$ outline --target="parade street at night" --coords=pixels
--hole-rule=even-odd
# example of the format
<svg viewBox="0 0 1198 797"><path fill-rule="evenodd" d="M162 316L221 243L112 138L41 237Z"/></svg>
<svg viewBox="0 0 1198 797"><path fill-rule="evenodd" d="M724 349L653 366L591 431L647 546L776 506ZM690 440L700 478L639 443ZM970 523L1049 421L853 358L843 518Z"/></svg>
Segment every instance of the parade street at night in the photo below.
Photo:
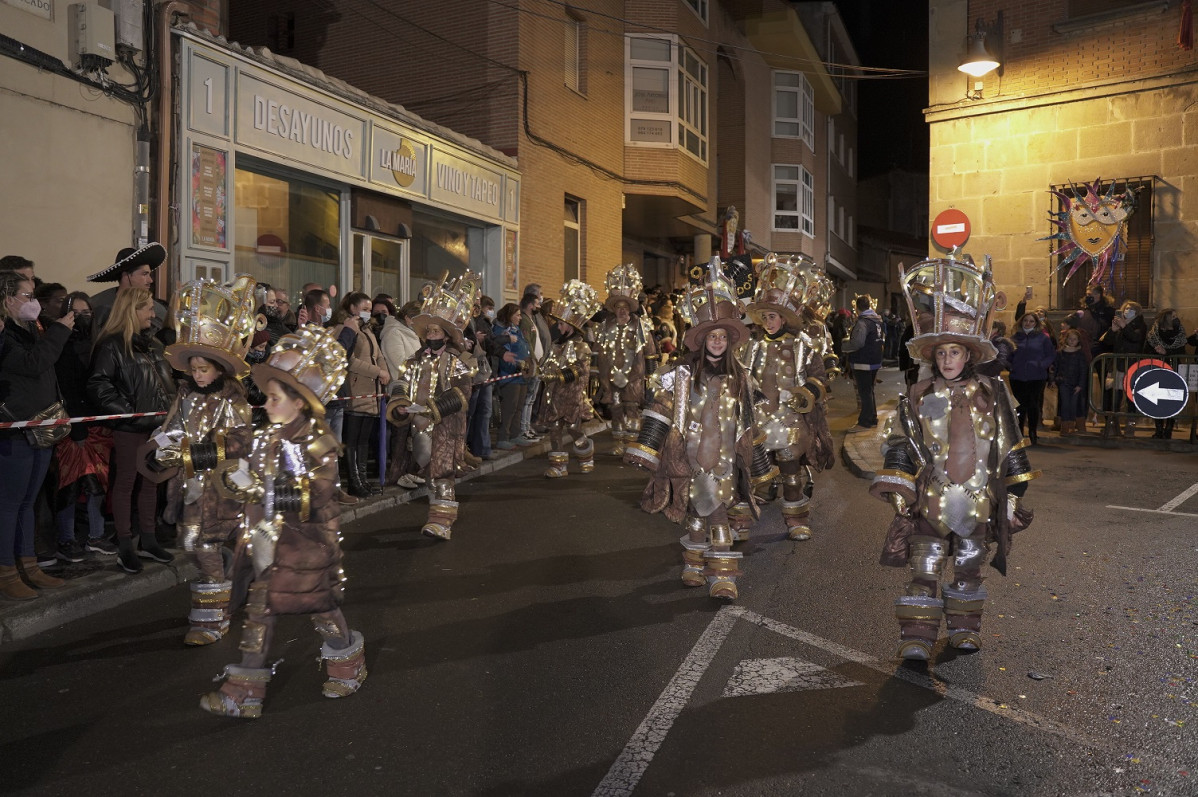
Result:
<svg viewBox="0 0 1198 797"><path fill-rule="evenodd" d="M544 457L531 457L459 486L460 516L450 543L419 536L426 509L422 500L364 516L343 529L348 579L344 613L366 634L369 677L359 693L335 702L321 697L317 641L305 616L280 618L274 654L284 659L258 721L219 719L198 710L199 697L236 653L237 636L197 650L182 645L188 595L183 585L0 647L0 698L11 721L0 732L0 758L24 764L4 779L10 794L209 794L218 774L227 793L362 795L1109 795L1197 793L1198 616L1193 570L1198 469L1193 459L1154 450L1064 446L1048 433L1031 456L1044 475L1027 494L1037 522L1017 536L1005 579L987 568L987 601L981 651L967 654L939 645L928 664L895 660L894 602L905 573L878 566L879 547L892 512L844 462L818 477L810 542L787 541L776 504L768 504L744 551L739 600L726 604L679 583L678 526L637 508L646 474L604 453L611 439L600 433L596 471L546 483ZM829 412L838 448L855 413L850 388L838 381ZM899 372L887 369L878 395L884 409L892 405Z"/></svg>

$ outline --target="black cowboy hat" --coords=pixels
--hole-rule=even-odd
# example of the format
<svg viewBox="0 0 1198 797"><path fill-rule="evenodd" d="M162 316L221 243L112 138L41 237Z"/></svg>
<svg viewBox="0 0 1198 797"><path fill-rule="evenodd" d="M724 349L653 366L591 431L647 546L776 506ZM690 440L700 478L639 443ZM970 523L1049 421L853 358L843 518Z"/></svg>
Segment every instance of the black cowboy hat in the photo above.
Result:
<svg viewBox="0 0 1198 797"><path fill-rule="evenodd" d="M157 242L151 242L139 248L128 247L120 250L116 257L116 262L85 279L90 282L118 282L122 274L134 270L143 265L148 265L155 270L165 259L167 255L165 247Z"/></svg>

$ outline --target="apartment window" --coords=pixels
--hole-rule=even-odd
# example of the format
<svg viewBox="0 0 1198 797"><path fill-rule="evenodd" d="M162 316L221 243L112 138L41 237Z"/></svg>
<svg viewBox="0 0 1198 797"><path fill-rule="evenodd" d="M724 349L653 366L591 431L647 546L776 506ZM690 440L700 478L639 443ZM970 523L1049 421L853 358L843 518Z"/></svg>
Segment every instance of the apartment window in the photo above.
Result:
<svg viewBox="0 0 1198 797"><path fill-rule="evenodd" d="M292 10L288 12L270 14L267 19L267 41L269 49L277 53L291 52L294 48L295 34L295 14Z"/></svg>
<svg viewBox="0 0 1198 797"><path fill-rule="evenodd" d="M689 48L677 41L676 37L628 36L626 40L626 86L626 143L642 146L676 147L685 150L705 164L708 156L708 76L706 64Z"/></svg>
<svg viewBox="0 0 1198 797"><path fill-rule="evenodd" d="M708 0L684 0L684 2L698 17L705 25L708 21Z"/></svg>
<svg viewBox="0 0 1198 797"><path fill-rule="evenodd" d="M773 75L774 83L774 137L801 138L814 152L814 134L815 114L813 88L803 73L797 72L775 71Z"/></svg>
<svg viewBox="0 0 1198 797"><path fill-rule="evenodd" d="M564 82L567 87L581 94L586 94L586 78L585 67L586 59L587 27L584 21L569 15L564 24Z"/></svg>
<svg viewBox="0 0 1198 797"><path fill-rule="evenodd" d="M567 281L571 279L581 279L582 208L582 201L566 195L564 203L564 279Z"/></svg>
<svg viewBox="0 0 1198 797"><path fill-rule="evenodd" d="M803 166L793 165L773 165L774 218L773 229L777 231L801 231L810 237L814 237L814 201L813 176Z"/></svg>
<svg viewBox="0 0 1198 797"><path fill-rule="evenodd" d="M804 168L800 167L801 177L801 188L802 232L811 238L815 236L814 213L815 198L814 193L814 179L812 174Z"/></svg>

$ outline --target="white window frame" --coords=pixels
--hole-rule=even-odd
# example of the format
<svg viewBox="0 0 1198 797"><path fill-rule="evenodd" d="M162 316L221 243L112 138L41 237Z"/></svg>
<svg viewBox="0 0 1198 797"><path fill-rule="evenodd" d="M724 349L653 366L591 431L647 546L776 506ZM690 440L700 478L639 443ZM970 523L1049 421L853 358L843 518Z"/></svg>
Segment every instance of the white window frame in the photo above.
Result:
<svg viewBox="0 0 1198 797"><path fill-rule="evenodd" d="M582 47L582 22L578 20L568 16L564 28L564 83L566 87L578 93L582 93L581 79L582 75L581 55Z"/></svg>
<svg viewBox="0 0 1198 797"><path fill-rule="evenodd" d="M709 75L708 66L695 51L680 42L677 36L668 35L625 36L625 146L679 149L706 166L709 160L708 139L709 116L708 89ZM667 110L662 112L634 111L634 70L658 70L668 73L666 88L668 95ZM633 60L632 45L634 39L654 39L670 43L670 60ZM639 122L658 122L669 127L669 133L657 141L633 140L634 126Z"/></svg>
<svg viewBox="0 0 1198 797"><path fill-rule="evenodd" d="M685 5L691 9L691 10L706 27L708 23L709 16L708 11L708 0L683 0Z"/></svg>
<svg viewBox="0 0 1198 797"><path fill-rule="evenodd" d="M779 138L795 138L803 140L814 154L814 135L815 115L813 87L803 72L784 70L774 70L772 80L773 85L772 102L773 136ZM795 103L798 110L798 117L779 117L778 105L778 93L795 94L797 99ZM779 76L798 77L799 86L779 86ZM779 123L798 126L798 135L777 132Z"/></svg>
<svg viewBox="0 0 1198 797"><path fill-rule="evenodd" d="M801 226L803 234L814 239L815 235L814 206L815 208L814 175L800 165L800 175L801 187L800 198Z"/></svg>
<svg viewBox="0 0 1198 797"><path fill-rule="evenodd" d="M584 209L583 199L565 194L563 208L563 236L574 235L577 243L576 260L572 263L567 263L565 259L565 248L563 243L563 271L567 279L583 279L582 264ZM569 218L568 208L573 208L575 219Z"/></svg>
<svg viewBox="0 0 1198 797"><path fill-rule="evenodd" d="M801 232L809 238L815 238L814 211L814 177L806 168L799 164L773 164L771 191L774 198L773 205L773 213L771 221L773 232ZM793 211L778 209L778 189L782 186L793 188L798 207ZM797 224L793 227L778 226L778 217L794 218ZM783 173L784 169L791 174Z"/></svg>

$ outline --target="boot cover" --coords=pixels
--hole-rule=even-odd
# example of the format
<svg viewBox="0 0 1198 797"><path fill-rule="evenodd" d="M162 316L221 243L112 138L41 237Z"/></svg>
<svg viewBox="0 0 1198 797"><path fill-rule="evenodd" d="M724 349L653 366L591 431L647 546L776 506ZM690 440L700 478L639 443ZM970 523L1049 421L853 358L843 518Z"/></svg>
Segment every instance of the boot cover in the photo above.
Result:
<svg viewBox="0 0 1198 797"><path fill-rule="evenodd" d="M230 580L216 583L191 582L191 610L188 617L190 626L183 643L190 646L201 646L211 644L218 641L228 633L230 625L228 609L232 584Z"/></svg>
<svg viewBox="0 0 1198 797"><path fill-rule="evenodd" d="M704 573L708 585L710 597L727 600L735 600L738 596L736 580L741 573L739 569L739 561L744 556L741 552L719 551L709 551L704 554L705 569Z"/></svg>
<svg viewBox="0 0 1198 797"><path fill-rule="evenodd" d="M452 526L458 516L459 502L444 499L430 498L428 519L421 531L424 535L448 541L451 537Z"/></svg>
<svg viewBox="0 0 1198 797"><path fill-rule="evenodd" d="M325 661L328 678L322 688L322 694L328 698L340 698L355 694L368 675L364 658L364 638L359 631L351 631L351 644L345 649L334 649L326 640L321 649L321 658Z"/></svg>
<svg viewBox="0 0 1198 797"><path fill-rule="evenodd" d="M594 469L594 459L595 447L593 441L584 436L575 442L573 446L574 455L578 458L581 473L591 473Z"/></svg>
<svg viewBox="0 0 1198 797"><path fill-rule="evenodd" d="M273 673L271 668L248 668L235 665L227 665L222 673L215 678L216 682L225 679L220 689L206 694L201 698L200 709L216 715L252 719L260 717L267 686Z"/></svg>
<svg viewBox="0 0 1198 797"><path fill-rule="evenodd" d="M789 539L803 542L812 538L812 530L807 522L810 510L810 502L806 499L799 501L783 501L781 511Z"/></svg>
<svg viewBox="0 0 1198 797"><path fill-rule="evenodd" d="M23 582L16 565L9 565L0 567L0 595L7 599L21 601L32 600L38 598L38 593Z"/></svg>
<svg viewBox="0 0 1198 797"><path fill-rule="evenodd" d="M42 589L52 589L61 587L65 585L65 581L56 577L47 574L41 570L37 563L36 557L20 557L19 562L20 568L23 572L25 580L30 586Z"/></svg>
<svg viewBox="0 0 1198 797"><path fill-rule="evenodd" d="M980 649L981 645L980 633L983 608L988 593L983 589L972 592L966 592L946 587L941 590L944 598L944 610L949 643L953 648L970 651Z"/></svg>
<svg viewBox="0 0 1198 797"><path fill-rule="evenodd" d="M706 584L706 578L704 574L704 554L710 547L705 543L695 543L690 541L689 535L684 535L680 538L680 542L683 547L683 567L681 578L684 585L690 587L698 587Z"/></svg>
<svg viewBox="0 0 1198 797"><path fill-rule="evenodd" d="M612 434L613 444L610 454L617 457L622 457L625 452L628 442L635 442L635 438L629 439L627 431L613 430Z"/></svg>
<svg viewBox="0 0 1198 797"><path fill-rule="evenodd" d="M749 504L741 502L734 505L728 509L729 526L732 534L733 543L750 540L750 532L753 520Z"/></svg>
<svg viewBox="0 0 1198 797"><path fill-rule="evenodd" d="M548 478L561 478L567 476L568 472L568 452L556 451L551 451L548 456L550 465L544 472L544 476Z"/></svg>
<svg viewBox="0 0 1198 797"><path fill-rule="evenodd" d="M900 625L900 642L897 652L899 658L910 660L928 660L931 656L932 648L936 641L944 612L944 600L922 596L903 596L896 600L896 616Z"/></svg>

